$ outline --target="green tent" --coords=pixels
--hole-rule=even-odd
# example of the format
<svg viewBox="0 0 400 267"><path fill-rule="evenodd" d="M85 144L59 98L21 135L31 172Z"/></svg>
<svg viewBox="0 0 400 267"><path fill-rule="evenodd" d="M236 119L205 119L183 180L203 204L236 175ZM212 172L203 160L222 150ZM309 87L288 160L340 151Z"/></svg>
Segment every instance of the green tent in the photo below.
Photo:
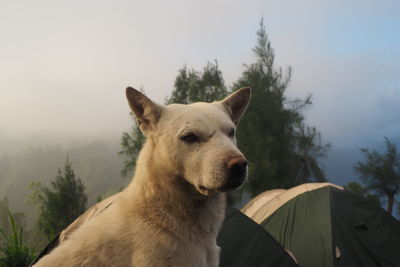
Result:
<svg viewBox="0 0 400 267"><path fill-rule="evenodd" d="M245 215L236 209L230 208L227 211L224 223L218 237L217 243L221 247L220 264L221 267L293 267L298 266L288 253L284 249L267 231Z"/></svg>
<svg viewBox="0 0 400 267"><path fill-rule="evenodd" d="M365 266L387 266L400 267L400 222L376 205L344 190L338 186L326 183L316 183L298 186L289 190L275 190L264 192L251 201L243 208L243 212L258 223L286 248L292 252L302 267Z"/></svg>

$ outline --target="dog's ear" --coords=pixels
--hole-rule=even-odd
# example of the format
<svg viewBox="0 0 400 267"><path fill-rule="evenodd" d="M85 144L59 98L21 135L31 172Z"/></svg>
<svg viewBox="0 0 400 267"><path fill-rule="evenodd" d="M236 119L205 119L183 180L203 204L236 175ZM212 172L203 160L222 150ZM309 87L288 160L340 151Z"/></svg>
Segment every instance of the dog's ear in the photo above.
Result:
<svg viewBox="0 0 400 267"><path fill-rule="evenodd" d="M135 115L137 119L139 127L145 134L153 130L159 119L161 115L162 111L162 106L158 105L151 100L142 93L135 89L131 87L126 87L126 94L130 108Z"/></svg>
<svg viewBox="0 0 400 267"><path fill-rule="evenodd" d="M244 87L234 92L221 101L221 102L230 116L232 120L237 125L239 121L242 116L246 110L250 100L251 94L251 89L248 87Z"/></svg>

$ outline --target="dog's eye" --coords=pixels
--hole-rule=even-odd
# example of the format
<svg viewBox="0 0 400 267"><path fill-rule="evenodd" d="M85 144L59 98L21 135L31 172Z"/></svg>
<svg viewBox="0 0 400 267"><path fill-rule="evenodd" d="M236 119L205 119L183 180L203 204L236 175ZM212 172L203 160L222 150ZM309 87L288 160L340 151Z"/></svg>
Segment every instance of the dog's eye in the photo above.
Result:
<svg viewBox="0 0 400 267"><path fill-rule="evenodd" d="M235 129L232 128L229 132L228 135L230 137L234 137L235 133Z"/></svg>
<svg viewBox="0 0 400 267"><path fill-rule="evenodd" d="M193 133L189 133L187 134L186 134L180 137L181 140L187 143L193 143L199 141L198 137Z"/></svg>

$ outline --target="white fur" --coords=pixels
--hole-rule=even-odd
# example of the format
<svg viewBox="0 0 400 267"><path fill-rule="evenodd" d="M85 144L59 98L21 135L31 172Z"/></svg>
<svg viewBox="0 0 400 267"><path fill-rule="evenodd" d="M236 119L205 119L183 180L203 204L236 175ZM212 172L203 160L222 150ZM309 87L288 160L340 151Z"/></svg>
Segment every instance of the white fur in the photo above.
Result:
<svg viewBox="0 0 400 267"><path fill-rule="evenodd" d="M147 138L138 158L134 178L131 183L120 195L111 206L73 232L71 237L39 261L34 267L53 266L57 267L68 266L123 266L148 267L155 266L216 267L219 263L219 248L216 244L216 238L225 214L225 196L221 189L227 182L226 161L232 158L244 157L237 148L235 138L229 135L229 131L233 128L246 108L250 95L250 88L241 89L221 102L209 103L196 103L189 105L177 105L159 106L134 89L128 88L127 93L129 103L138 120L140 126ZM198 142L189 143L182 141L182 136L190 132L195 134L199 138Z"/></svg>

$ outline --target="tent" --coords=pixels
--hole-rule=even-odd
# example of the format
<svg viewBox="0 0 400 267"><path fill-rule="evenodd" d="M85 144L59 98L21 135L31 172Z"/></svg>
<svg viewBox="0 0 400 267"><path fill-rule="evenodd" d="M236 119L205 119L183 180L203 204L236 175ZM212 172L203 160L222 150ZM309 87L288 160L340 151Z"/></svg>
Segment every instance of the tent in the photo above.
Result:
<svg viewBox="0 0 400 267"><path fill-rule="evenodd" d="M298 186L288 190L273 190L262 193L248 203L242 211L270 233L275 239L292 252L302 267L379 266L400 266L400 222L376 205L344 190L339 186L327 183L312 183Z"/></svg>
<svg viewBox="0 0 400 267"><path fill-rule="evenodd" d="M217 242L221 249L220 262L220 266L233 267L269 267L298 266L295 261L281 245L266 231L256 223L241 212L230 207L227 211L224 223L218 237Z"/></svg>
<svg viewBox="0 0 400 267"><path fill-rule="evenodd" d="M279 243L259 225L238 210L232 208L228 208L227 213L217 240L218 245L221 247L220 266L225 267L294 267L298 266L295 261ZM98 203L89 209L72 223L51 242L46 246L34 261L32 265L45 255L60 244L69 238L70 234L99 213L110 206L119 195L116 194Z"/></svg>

